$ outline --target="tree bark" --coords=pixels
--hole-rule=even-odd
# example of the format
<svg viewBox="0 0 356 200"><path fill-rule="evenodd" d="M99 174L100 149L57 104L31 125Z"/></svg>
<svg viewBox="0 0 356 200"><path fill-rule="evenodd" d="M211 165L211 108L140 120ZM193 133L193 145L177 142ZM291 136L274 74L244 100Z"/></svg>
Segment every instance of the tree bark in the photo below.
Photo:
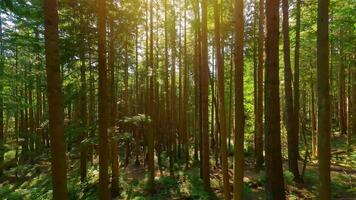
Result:
<svg viewBox="0 0 356 200"><path fill-rule="evenodd" d="M3 95L0 95L0 164L3 164L4 160L4 150L5 152L4 145L4 131L3 112ZM2 80L4 70L3 51L3 38L2 21L1 10L0 12L0 77ZM3 87L1 82L0 84L0 93L4 92L3 91ZM0 168L0 176L2 176L3 172L2 168L1 170Z"/></svg>
<svg viewBox="0 0 356 200"><path fill-rule="evenodd" d="M329 17L329 0L318 0L318 10L317 33L317 83L318 91L317 89L318 105L318 144L319 158L318 156L319 164L319 199L331 199L330 176L330 127L331 127L330 110L329 78L329 21L328 23Z"/></svg>
<svg viewBox="0 0 356 200"><path fill-rule="evenodd" d="M352 129L351 134L349 130L348 145L351 146L352 144L352 140L353 138L356 134L356 68L354 65L351 69L352 77L352 101L351 99L352 107Z"/></svg>
<svg viewBox="0 0 356 200"><path fill-rule="evenodd" d="M202 98L201 107L202 133L201 143L202 157L202 166L203 183L206 190L209 191L211 190L210 185L210 179L209 148L209 125L208 121L209 111L208 106L209 96L208 92L209 82L209 77L208 54L208 40L207 35L208 37L207 26L207 0L201 0L202 16L202 21L201 26L202 30L201 35L201 46L202 44L201 50L202 54L201 67L201 100Z"/></svg>
<svg viewBox="0 0 356 200"><path fill-rule="evenodd" d="M234 30L235 28L235 119L236 126L234 139L234 159L235 163L234 170L234 199L238 200L242 200L244 197L243 190L244 192L244 185L243 181L244 173L244 125L245 121L243 95L244 95L243 88L244 55L243 51L244 39L244 15L243 11L244 7L244 0L235 0L235 6L234 10L235 14L235 21L236 19Z"/></svg>
<svg viewBox="0 0 356 200"><path fill-rule="evenodd" d="M267 182L266 184L267 200L280 200L285 199L285 195L282 164L281 147L280 112L279 85L279 18L279 0L266 0L267 32L266 49L265 92L265 147L266 153L265 157L266 167L266 176Z"/></svg>
<svg viewBox="0 0 356 200"><path fill-rule="evenodd" d="M295 127L295 131L298 138L300 134L300 128L299 123L301 119L300 118L300 113L299 115L300 109L300 89L299 82L300 76L299 78L300 59L300 29L301 17L300 19L301 11L301 0L296 0L296 34L295 49L294 76L294 80L293 84L294 88L294 118L296 126ZM297 155L299 158L299 148L297 148Z"/></svg>
<svg viewBox="0 0 356 200"><path fill-rule="evenodd" d="M285 112L286 118L287 138L288 144L288 162L289 170L293 173L295 181L299 182L300 176L299 178L298 159L298 132L296 132L296 128L300 125L296 124L294 110L294 104L292 82L292 74L290 56L290 50L289 27L289 5L288 0L282 0L283 20L283 40L284 60L285 70L284 68L285 96L285 104L286 108Z"/></svg>
<svg viewBox="0 0 356 200"><path fill-rule="evenodd" d="M263 81L264 59L264 20L265 16L264 7L264 0L260 0L259 3L259 15L258 38L258 58L257 81L257 99L256 132L255 149L256 163L256 167L257 169L261 169L264 161L263 154Z"/></svg>
<svg viewBox="0 0 356 200"><path fill-rule="evenodd" d="M214 12L215 20L215 41L216 65L218 76L218 110L220 118L220 124L221 144L220 149L221 153L222 169L223 176L224 194L224 199L228 200L231 199L230 194L230 187L228 169L227 146L226 114L225 109L225 95L224 72L224 65L223 58L221 54L221 44L220 40L221 40L220 34L221 30L220 25L221 16L220 12L221 8L221 3L219 0L215 0Z"/></svg>
<svg viewBox="0 0 356 200"><path fill-rule="evenodd" d="M99 109L98 114L99 136L99 199L104 200L110 199L109 184L109 178L108 171L109 159L108 136L108 131L107 131L109 123L108 114L107 101L108 103L107 79L108 75L107 71L106 56L106 23L107 13L106 4L106 0L98 0L98 34L99 40L98 40L99 76Z"/></svg>
<svg viewBox="0 0 356 200"><path fill-rule="evenodd" d="M53 199L58 200L64 200L68 199L67 192L67 168L65 150L64 125L64 117L63 102L60 73L59 46L58 42L59 38L58 31L58 5L56 0L44 0L43 9L44 9L45 31L45 43L46 65L48 92L49 120L49 128L51 143L52 169L53 183Z"/></svg>

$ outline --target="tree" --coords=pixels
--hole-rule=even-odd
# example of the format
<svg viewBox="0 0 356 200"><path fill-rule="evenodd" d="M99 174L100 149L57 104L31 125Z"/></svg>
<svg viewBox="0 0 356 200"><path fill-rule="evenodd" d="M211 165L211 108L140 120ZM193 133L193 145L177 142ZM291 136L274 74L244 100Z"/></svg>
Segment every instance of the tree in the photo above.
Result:
<svg viewBox="0 0 356 200"><path fill-rule="evenodd" d="M153 14L154 16L153 9L153 1L150 1L150 32L150 36L149 57L149 65L151 69L150 70L152 71L150 76L149 77L149 100L150 104L148 112L152 119L149 126L147 142L148 142L148 171L149 175L148 182L148 186L151 194L152 193L154 192L154 178L155 174L154 163L154 129L154 125L155 121L154 116L155 109L154 108L154 76L154 65L153 44Z"/></svg>
<svg viewBox="0 0 356 200"><path fill-rule="evenodd" d="M58 5L56 0L44 0L43 8L44 12L45 32L45 43L46 65L48 92L49 122L49 128L51 144L52 167L53 183L53 199L58 200L64 200L68 199L67 193L67 168L65 151L64 126L64 118L63 103L59 62L58 27Z"/></svg>
<svg viewBox="0 0 356 200"><path fill-rule="evenodd" d="M278 56L279 32L279 0L266 0L266 22L267 27L266 50L265 91L265 147L266 177L267 181L266 186L267 199L276 200L285 199L284 182L283 178L282 159L281 153L280 122L279 76L279 60Z"/></svg>
<svg viewBox="0 0 356 200"><path fill-rule="evenodd" d="M207 191L210 191L210 175L209 152L209 133L208 114L209 116L208 102L209 98L208 97L209 77L208 54L208 41L207 34L208 36L207 27L207 0L202 0L201 3L202 12L201 33L201 50L202 54L201 65L201 73L200 71L201 79L201 105L202 135L201 139L202 161L202 170L203 180L204 186Z"/></svg>
<svg viewBox="0 0 356 200"><path fill-rule="evenodd" d="M227 134L226 125L225 99L224 68L223 56L222 58L221 51L220 33L221 31L220 24L221 16L220 12L221 8L221 3L219 0L215 0L214 12L215 18L215 40L216 66L218 74L218 108L220 119L220 124L221 144L220 151L221 149L222 171L223 175L224 191L224 199L231 199L230 194L230 187L228 169L227 146L227 139L226 132Z"/></svg>
<svg viewBox="0 0 356 200"><path fill-rule="evenodd" d="M352 131L353 132L349 133L348 145L351 146L352 142L352 138L355 134L356 136L356 69L354 66L352 70L351 69L352 77Z"/></svg>
<svg viewBox="0 0 356 200"><path fill-rule="evenodd" d="M301 13L301 2L300 0L296 0L296 25L295 30L296 28L295 43L294 70L294 79L293 83L294 91L294 115L295 125L296 123L295 129L296 137L300 136L299 135L299 127L300 118L299 114L300 106L300 93L299 82L300 76L299 78L300 58L300 25L301 21L300 17ZM299 149L297 145L297 157L299 154Z"/></svg>
<svg viewBox="0 0 356 200"><path fill-rule="evenodd" d="M1 82L0 85L0 126L0 164L3 164L4 160L4 131L3 112L3 87ZM4 68L3 53L3 30L1 13L3 13L0 10L0 77L2 80ZM0 171L0 176L2 176L3 172L1 168Z"/></svg>
<svg viewBox="0 0 356 200"><path fill-rule="evenodd" d="M264 20L265 16L264 7L264 0L260 0L259 3L259 8L258 15L259 19L258 32L258 58L257 81L257 101L256 132L255 147L256 167L257 169L261 169L263 164L263 108L263 80L264 58Z"/></svg>
<svg viewBox="0 0 356 200"><path fill-rule="evenodd" d="M81 134L81 141L82 142L87 138L87 134L86 130L87 124L87 106L86 77L86 73L85 52L85 37L86 32L85 32L83 16L81 14L80 19L82 31L79 35L80 35L80 61L81 59L80 74L81 90L82 92L80 98L80 115L81 125L83 129L83 131ZM82 143L81 144L80 161L80 167L81 181L83 182L87 176L87 145Z"/></svg>
<svg viewBox="0 0 356 200"><path fill-rule="evenodd" d="M331 121L330 108L329 80L329 21L329 0L318 0L318 10L317 33L317 87L318 115L318 153L319 169L319 199L331 199L330 180L330 125Z"/></svg>
<svg viewBox="0 0 356 200"><path fill-rule="evenodd" d="M243 48L244 40L244 15L243 17L244 1L242 0L235 0L235 5L234 9L235 17L235 55L235 124L236 128L235 132L234 157L235 164L234 169L234 199L238 200L242 200L243 198L244 185L243 181L244 167L244 122L245 118L244 114L243 89L243 82L244 60Z"/></svg>
<svg viewBox="0 0 356 200"><path fill-rule="evenodd" d="M289 170L294 174L294 180L299 181L298 156L298 132L296 132L296 128L300 124L296 124L294 110L292 82L292 76L290 56L290 50L289 27L289 5L288 0L282 0L283 20L283 39L284 61L285 68L284 73L285 90L286 122L287 131L288 151L288 162Z"/></svg>
<svg viewBox="0 0 356 200"><path fill-rule="evenodd" d="M102 200L110 199L109 185L108 166L109 159L108 138L108 110L107 106L108 98L107 85L108 87L107 81L108 73L107 75L106 56L106 19L107 15L106 4L106 0L98 0L98 43L99 81L99 105L98 109L99 141L99 198Z"/></svg>

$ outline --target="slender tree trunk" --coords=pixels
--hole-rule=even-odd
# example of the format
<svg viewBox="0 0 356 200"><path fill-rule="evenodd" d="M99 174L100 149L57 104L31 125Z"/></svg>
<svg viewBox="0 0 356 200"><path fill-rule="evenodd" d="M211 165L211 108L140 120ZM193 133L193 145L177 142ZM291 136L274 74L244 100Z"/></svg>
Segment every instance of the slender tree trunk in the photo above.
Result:
<svg viewBox="0 0 356 200"><path fill-rule="evenodd" d="M288 146L288 162L289 170L293 173L295 181L299 182L298 155L298 134L295 129L300 125L296 124L294 110L292 82L292 74L290 56L290 50L289 27L289 5L288 0L282 0L283 18L283 40L284 60L285 70L284 68L285 95L285 99L286 111L285 109L286 119L287 136Z"/></svg>
<svg viewBox="0 0 356 200"><path fill-rule="evenodd" d="M108 118L108 114L107 101L108 103L107 81L108 73L107 75L106 56L106 21L107 13L106 4L106 0L98 0L98 34L99 40L98 40L99 76L99 109L98 114L99 136L99 199L104 200L110 199L108 167L109 163L108 133L107 129L109 124Z"/></svg>
<svg viewBox="0 0 356 200"><path fill-rule="evenodd" d="M267 29L266 50L265 95L265 147L266 153L265 157L266 167L266 177L267 181L266 186L266 190L267 194L266 199L271 200L281 200L285 199L285 195L282 164L281 147L280 112L279 85L279 46L279 0L267 0L266 3Z"/></svg>
<svg viewBox="0 0 356 200"><path fill-rule="evenodd" d="M345 68L344 57L342 47L340 47L340 62L339 81L339 109L340 127L340 132L342 135L346 135L347 131L347 119L346 104L346 100L345 76Z"/></svg>
<svg viewBox="0 0 356 200"><path fill-rule="evenodd" d="M172 52L172 56L171 83L171 116L171 137L172 153L173 157L170 161L170 164L172 167L175 160L177 150L176 149L176 131L177 127L176 123L177 117L176 110L177 112L176 99L176 52L176 33L175 10L175 6L172 6L172 11L173 22L171 32L171 39L172 45L171 43Z"/></svg>
<svg viewBox="0 0 356 200"><path fill-rule="evenodd" d="M243 90L243 82L244 60L243 52L244 36L244 18L243 14L244 4L243 0L235 0L235 20L236 18L235 27L235 95L235 118L236 116L235 124L236 128L235 133L234 156L235 163L234 170L234 199L238 200L242 200L244 197L243 191L244 191L243 177L244 171L244 127L245 119L244 115Z"/></svg>
<svg viewBox="0 0 356 200"><path fill-rule="evenodd" d="M312 78L311 80L311 103L310 101L311 107L311 123L312 141L312 158L316 158L318 154L317 151L318 147L317 149L317 129L316 125L317 125L316 119L315 102L315 93L314 91L315 89Z"/></svg>
<svg viewBox="0 0 356 200"><path fill-rule="evenodd" d="M81 86L81 91L82 93L80 97L80 117L82 125L82 126L84 130L81 134L81 141L85 140L87 137L86 127L87 125L87 107L86 86L86 67L85 63L84 42L84 38L82 42L81 57ZM80 167L81 181L83 182L85 179L87 175L87 145L85 144L81 144L80 161Z"/></svg>
<svg viewBox="0 0 356 200"><path fill-rule="evenodd" d="M350 147L352 144L352 140L353 138L356 134L356 67L354 66L352 66L350 74L351 72L352 74L352 101L351 99L352 106L352 130L350 134L349 132L348 143Z"/></svg>
<svg viewBox="0 0 356 200"><path fill-rule="evenodd" d="M258 83L257 84L257 92L258 90L257 99L257 107L256 134L255 149L256 163L256 167L257 169L261 169L264 161L263 154L263 81L264 59L264 20L265 16L264 7L264 0L259 0L259 14L258 37L258 60L257 79Z"/></svg>
<svg viewBox="0 0 356 200"><path fill-rule="evenodd" d="M183 140L184 157L187 169L189 166L189 159L190 161L189 154L189 145L188 124L188 118L187 120L188 112L188 99L189 91L188 83L189 85L188 78L188 65L187 44L187 8L188 4L187 0L185 0L184 3L184 54L184 63L183 84L183 134L184 135Z"/></svg>
<svg viewBox="0 0 356 200"><path fill-rule="evenodd" d="M300 60L299 62L300 56L300 27L301 4L301 0L296 0L296 35L295 48L294 77L294 105L294 118L296 126L295 127L296 137L300 136L299 131L300 127L299 125L300 117L299 113L300 109L300 100L299 75L299 71L300 65L299 67ZM297 156L299 157L299 148L297 148L296 151Z"/></svg>
<svg viewBox="0 0 356 200"><path fill-rule="evenodd" d="M44 0L44 4L45 34L46 71L47 75L48 94L49 116L49 128L51 143L52 169L53 181L53 199L58 200L64 200L68 199L67 192L67 168L65 150L64 125L64 116L63 103L60 73L58 34L58 5L56 0Z"/></svg>
<svg viewBox="0 0 356 200"><path fill-rule="evenodd" d="M4 161L4 151L5 153L4 144L4 131L3 112L3 96L2 94L3 90L3 86L1 82L0 85L0 94L1 92L0 99L0 163L1 165ZM3 50L3 40L2 19L2 15L1 17L2 12L0 10L0 77L2 80L4 71ZM3 173L2 169L0 169L0 177L1 177Z"/></svg>
<svg viewBox="0 0 356 200"><path fill-rule="evenodd" d="M149 62L151 70L153 71L151 76L149 77L150 81L149 88L149 99L150 103L149 114L151 117L151 121L149 126L148 139L148 171L149 175L148 180L148 184L149 190L151 194L154 192L154 179L155 175L154 162L154 129L154 125L155 121L154 116L155 111L154 106L154 83L154 65L153 58L154 60L153 49L153 13L153 1L150 1L150 42L149 51L150 57Z"/></svg>
<svg viewBox="0 0 356 200"><path fill-rule="evenodd" d="M211 191L210 184L210 179L209 148L209 128L208 119L209 113L208 104L209 96L208 92L209 80L208 52L208 47L207 16L207 0L201 0L202 16L202 23L201 28L202 26L201 38L202 46L201 50L202 54L201 67L201 97L202 101L201 104L202 136L201 140L202 160L202 170L203 180L204 186L207 191Z"/></svg>
<svg viewBox="0 0 356 200"><path fill-rule="evenodd" d="M220 25L220 18L221 2L215 0L214 12L215 20L215 40L216 66L218 73L218 107L219 105L218 111L220 114L220 124L221 144L220 148L221 152L222 170L223 175L224 193L224 199L228 200L231 199L230 194L230 187L228 169L227 147L226 124L225 100L225 94L224 73L224 69L223 58L221 54L221 44L220 39L221 41L220 34L221 30Z"/></svg>
<svg viewBox="0 0 356 200"><path fill-rule="evenodd" d="M319 199L331 199L330 176L330 128L331 124L330 113L330 105L329 82L329 21L329 0L318 0L318 11L317 34L317 83L318 91L317 89L318 105L318 149L319 153L318 157L319 163Z"/></svg>

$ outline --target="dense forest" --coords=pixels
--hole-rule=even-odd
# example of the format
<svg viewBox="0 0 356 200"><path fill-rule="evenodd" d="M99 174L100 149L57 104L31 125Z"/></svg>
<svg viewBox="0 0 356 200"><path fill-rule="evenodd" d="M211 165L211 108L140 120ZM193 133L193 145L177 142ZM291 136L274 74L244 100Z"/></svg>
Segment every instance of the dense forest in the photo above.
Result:
<svg viewBox="0 0 356 200"><path fill-rule="evenodd" d="M354 0L0 0L0 199L16 200L119 199L135 200L150 199L208 199L242 200L247 199L289 200L310 199L356 199L356 28L356 5Z"/></svg>

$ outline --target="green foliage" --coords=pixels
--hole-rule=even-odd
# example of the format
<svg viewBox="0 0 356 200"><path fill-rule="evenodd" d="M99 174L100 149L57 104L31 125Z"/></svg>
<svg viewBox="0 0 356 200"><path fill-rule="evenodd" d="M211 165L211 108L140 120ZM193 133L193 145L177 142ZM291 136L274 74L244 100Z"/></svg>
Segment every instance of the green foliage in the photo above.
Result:
<svg viewBox="0 0 356 200"><path fill-rule="evenodd" d="M188 177L189 185L189 190L190 194L193 199L206 200L211 199L208 197L210 197L209 193L206 191L203 185L202 179L200 177L200 173L198 169L194 169L187 173Z"/></svg>
<svg viewBox="0 0 356 200"><path fill-rule="evenodd" d="M294 177L293 173L288 170L287 170L283 172L283 176L284 176L285 183L290 185L293 184Z"/></svg>

